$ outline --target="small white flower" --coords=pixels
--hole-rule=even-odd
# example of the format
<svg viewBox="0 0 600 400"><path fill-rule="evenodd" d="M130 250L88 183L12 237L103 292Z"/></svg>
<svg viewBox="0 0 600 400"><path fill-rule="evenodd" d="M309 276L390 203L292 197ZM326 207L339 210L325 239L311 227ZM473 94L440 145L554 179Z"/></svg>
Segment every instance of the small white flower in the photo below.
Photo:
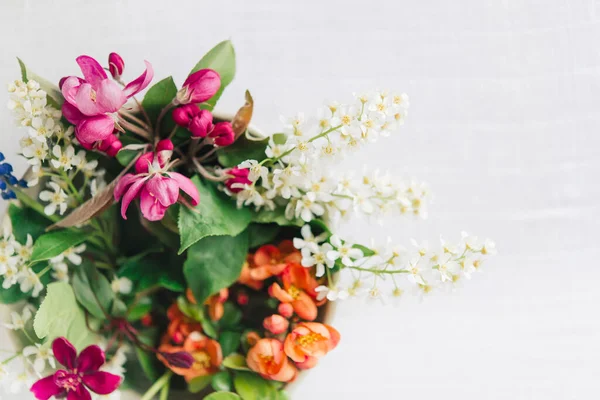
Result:
<svg viewBox="0 0 600 400"><path fill-rule="evenodd" d="M483 246L480 252L484 255L493 255L497 254L496 245L492 240L486 239Z"/></svg>
<svg viewBox="0 0 600 400"><path fill-rule="evenodd" d="M384 293L377 287L375 286L369 290L367 294L367 301L370 302L379 302L383 304L385 304L386 299Z"/></svg>
<svg viewBox="0 0 600 400"><path fill-rule="evenodd" d="M42 191L39 195L39 197L42 201L49 202L49 203L44 209L45 214L50 215L54 215L58 208L60 215L63 215L67 208L67 202L68 198L67 194L63 191L57 183L53 182L49 182L48 185L54 191Z"/></svg>
<svg viewBox="0 0 600 400"><path fill-rule="evenodd" d="M50 161L55 169L62 169L65 171L71 170L74 166L78 166L81 162L81 160L75 153L74 147L70 145L63 151L59 145L54 145L52 152L55 158Z"/></svg>
<svg viewBox="0 0 600 400"><path fill-rule="evenodd" d="M0 276L6 274L7 270L14 267L18 264L19 260L19 258L15 256L11 255L10 256L8 255L4 252L0 252Z"/></svg>
<svg viewBox="0 0 600 400"><path fill-rule="evenodd" d="M66 263L62 262L57 262L59 263L53 263L52 266L53 271L52 276L55 280L63 282L69 282L69 273L68 266Z"/></svg>
<svg viewBox="0 0 600 400"><path fill-rule="evenodd" d="M47 364L52 368L56 367L55 360L49 345L44 345L36 344L33 346L28 346L23 349L23 356L28 357L35 356L35 359L33 363L34 370L40 374L45 370Z"/></svg>
<svg viewBox="0 0 600 400"><path fill-rule="evenodd" d="M313 192L307 193L297 202L295 212L295 216L302 218L302 220L306 222L310 222L316 216L322 216L325 212L324 206L316 201L317 195Z"/></svg>
<svg viewBox="0 0 600 400"><path fill-rule="evenodd" d="M459 265L454 261L453 261L451 257L446 255L441 255L439 263L437 267L442 282L451 282L454 280L454 276L458 275L461 269Z"/></svg>
<svg viewBox="0 0 600 400"><path fill-rule="evenodd" d="M320 301L326 298L330 301L343 300L348 299L349 295L348 291L344 289L339 289L335 287L331 288L326 286L322 285L314 289L318 293L317 297L317 301Z"/></svg>
<svg viewBox="0 0 600 400"><path fill-rule="evenodd" d="M318 245L327 239L328 235L326 231L317 236L313 235L310 225L306 224L301 229L302 239L298 238L294 238L293 241L294 247L299 250L301 250L308 247L313 252L318 250Z"/></svg>
<svg viewBox="0 0 600 400"><path fill-rule="evenodd" d="M268 181L267 176L268 178L268 169L255 160L247 160L238 165L238 168L244 169L248 169L249 171L248 179L253 182L256 182L260 177L264 181Z"/></svg>
<svg viewBox="0 0 600 400"><path fill-rule="evenodd" d="M76 265L81 265L82 261L81 253L83 253L86 249L86 244L80 244L82 245L75 246L68 249L58 256L55 257L49 260L52 264L57 263L63 262L65 258L73 264Z"/></svg>
<svg viewBox="0 0 600 400"><path fill-rule="evenodd" d="M23 369L21 373L14 375L10 382L9 389L10 393L14 394L18 394L24 390L28 390L31 387L35 380L35 378L29 374L27 370L23 366Z"/></svg>
<svg viewBox="0 0 600 400"><path fill-rule="evenodd" d="M124 277L120 277L120 278L115 279L111 282L111 286L114 293L118 293L126 295L130 294L132 289L132 281L129 279Z"/></svg>
<svg viewBox="0 0 600 400"><path fill-rule="evenodd" d="M34 117L31 122L31 128L29 128L29 134L31 137L39 142L46 142L47 138L51 136L54 131L55 123L54 119L48 118Z"/></svg>
<svg viewBox="0 0 600 400"><path fill-rule="evenodd" d="M20 274L19 270L16 266L12 266L7 268L3 276L4 279L2 284L2 288L7 289L18 283L19 277L20 279Z"/></svg>
<svg viewBox="0 0 600 400"><path fill-rule="evenodd" d="M32 316L31 307L29 306L25 306L21 314L15 312L11 312L11 323L4 323L3 325L8 329L14 330L16 331L25 329L25 326Z"/></svg>
<svg viewBox="0 0 600 400"><path fill-rule="evenodd" d="M21 244L15 241L14 243L15 253L20 258L20 262L24 263L28 261L32 255L33 247L33 239L31 235L27 234L26 244Z"/></svg>
<svg viewBox="0 0 600 400"><path fill-rule="evenodd" d="M343 265L348 266L354 266L354 260L359 259L363 257L363 252L359 249L354 248L349 242L343 243L342 242L338 235L334 235L329 239L334 248L335 249L327 252L327 258L333 261L340 259Z"/></svg>
<svg viewBox="0 0 600 400"><path fill-rule="evenodd" d="M25 158L28 158L28 163L31 165L40 165L46 158L48 154L48 145L44 142L36 142L31 145L27 147L24 147L20 150Z"/></svg>
<svg viewBox="0 0 600 400"><path fill-rule="evenodd" d="M302 254L302 258L301 265L307 268L315 266L316 268L316 276L319 277L323 276L325 273L325 267L329 268L333 268L335 262L327 257L327 253L332 250L332 246L328 243L326 243L316 249L309 247L304 247L301 252Z"/></svg>
<svg viewBox="0 0 600 400"><path fill-rule="evenodd" d="M19 277L18 280L20 284L20 288L21 292L26 293L32 290L32 297L37 298L44 287L37 274L31 269L29 268L19 273Z"/></svg>
<svg viewBox="0 0 600 400"><path fill-rule="evenodd" d="M409 263L407 267L407 279L412 283L416 285L421 285L425 284L422 274L422 270L418 260L420 259L414 258Z"/></svg>

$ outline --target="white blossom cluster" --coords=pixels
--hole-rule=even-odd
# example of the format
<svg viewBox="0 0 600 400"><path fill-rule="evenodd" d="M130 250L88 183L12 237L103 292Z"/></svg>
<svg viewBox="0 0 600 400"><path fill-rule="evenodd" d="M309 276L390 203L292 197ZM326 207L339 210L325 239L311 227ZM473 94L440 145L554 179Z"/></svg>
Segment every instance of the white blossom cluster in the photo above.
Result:
<svg viewBox="0 0 600 400"><path fill-rule="evenodd" d="M285 133L277 134L270 138L266 153L269 158L261 162L248 160L239 165L239 169L248 169L250 183L234 183L228 192L237 199L238 206L255 206L257 210L263 207L271 210L285 205L287 219L301 219L307 223L318 216L333 221L352 212L371 216L380 216L390 211L395 211L424 217L428 191L425 185L414 182L396 182L388 174L370 173L355 176L350 174L340 179L330 177L326 172L331 170L330 164L346 154L397 130L404 122L409 104L408 95L377 92L366 95L355 95L354 104L342 105L336 102L331 103L319 110L316 119L306 119L302 113L291 119L284 119Z"/></svg>
<svg viewBox="0 0 600 400"><path fill-rule="evenodd" d="M327 284L316 288L321 300L326 297L331 301L352 296L365 296L372 300L398 299L408 290L421 295L426 294L437 288L452 287L464 277L470 279L472 274L480 270L485 258L496 253L495 243L488 239L482 240L463 232L461 241L454 245L442 239L439 247L431 250L427 243L420 244L412 240L413 249L409 251L399 246L394 246L390 243L380 248L375 246L365 247L342 241L337 235L329 236L325 234L314 237L308 224L301 229L302 238L294 238L294 246L302 252L302 266L309 268L316 267L316 277L327 276ZM334 275L329 271L334 268L341 273Z"/></svg>
<svg viewBox="0 0 600 400"><path fill-rule="evenodd" d="M18 286L20 291L24 293L31 292L32 297L38 297L44 286L40 278L46 273L51 271L51 275L55 280L68 282L69 278L67 261L74 265L80 265L82 261L81 253L85 250L85 244L80 245L69 249L60 255L49 260L48 265L42 272L35 272L30 266L29 261L31 257L33 248L33 239L29 234L25 243L21 243L16 240L12 232L10 224L7 218L4 224L2 236L0 240L0 278L2 278L2 285L3 289L8 289L16 285Z"/></svg>
<svg viewBox="0 0 600 400"><path fill-rule="evenodd" d="M8 107L14 112L17 124L25 128L27 133L20 141L21 155L25 157L31 166L32 176L27 183L29 187L37 186L41 177L50 177L51 181L47 183L48 189L40 192L40 200L46 202L45 213L49 215L64 214L68 207L77 205L86 194L87 189L93 197L97 190L105 185L104 177L105 171L98 168L98 160L87 160L85 149L76 152L74 145L76 141L73 135L74 130L72 126L65 129L61 121L62 113L47 103L47 93L42 90L37 82L30 80L26 83L18 80L8 85L8 91L10 95ZM81 188L76 191L71 184L80 172L84 183L76 186Z"/></svg>

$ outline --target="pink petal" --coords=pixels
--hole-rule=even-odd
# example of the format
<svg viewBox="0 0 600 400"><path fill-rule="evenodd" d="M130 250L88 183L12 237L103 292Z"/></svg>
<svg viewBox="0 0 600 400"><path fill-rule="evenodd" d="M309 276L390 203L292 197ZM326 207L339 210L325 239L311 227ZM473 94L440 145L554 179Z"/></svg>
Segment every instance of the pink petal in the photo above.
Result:
<svg viewBox="0 0 600 400"><path fill-rule="evenodd" d="M57 361L68 369L74 369L77 353L75 348L65 337L61 337L54 340L52 344L53 354Z"/></svg>
<svg viewBox="0 0 600 400"><path fill-rule="evenodd" d="M91 84L87 83L82 83L75 95L75 104L78 109L85 115L90 116L94 116L102 113L98 106L96 102L97 94Z"/></svg>
<svg viewBox="0 0 600 400"><path fill-rule="evenodd" d="M191 96L189 103L201 103L213 97L219 89L221 84L220 76L216 71L209 69L202 69L188 76L183 86L188 88L188 92Z"/></svg>
<svg viewBox="0 0 600 400"><path fill-rule="evenodd" d="M84 117L82 113L73 105L69 102L65 101L62 106L62 113L65 118L71 123L75 125L77 125Z"/></svg>
<svg viewBox="0 0 600 400"><path fill-rule="evenodd" d="M148 152L139 157L135 164L135 169L138 174L144 173L148 173L149 169L149 167L152 163L154 159L154 155L152 152Z"/></svg>
<svg viewBox="0 0 600 400"><path fill-rule="evenodd" d="M63 388L58 387L55 383L54 378L54 374L49 376L41 379L34 383L30 389L34 396L38 400L48 400L53 396L57 396L63 392Z"/></svg>
<svg viewBox="0 0 600 400"><path fill-rule="evenodd" d="M148 192L145 186L141 192L140 199L140 207L142 214L147 220L152 221L157 221L161 220L164 216L168 207L163 206L159 201Z"/></svg>
<svg viewBox="0 0 600 400"><path fill-rule="evenodd" d="M62 93L66 101L74 105L76 105L75 96L80 86L84 81L79 78L74 76L66 77L61 87Z"/></svg>
<svg viewBox="0 0 600 400"><path fill-rule="evenodd" d="M67 395L67 400L90 400L92 399L91 395L87 389L82 385L79 385L75 391L69 391Z"/></svg>
<svg viewBox="0 0 600 400"><path fill-rule="evenodd" d="M175 180L158 175L154 175L146 184L145 188L151 196L153 196L162 206L168 207L173 204L176 203L179 196L179 186Z"/></svg>
<svg viewBox="0 0 600 400"><path fill-rule="evenodd" d="M108 79L107 75L101 65L96 60L91 57L83 55L76 59L87 82L89 82L92 86L96 87L102 80Z"/></svg>
<svg viewBox="0 0 600 400"><path fill-rule="evenodd" d="M138 195L140 191L144 185L146 181L145 177L136 176L136 179L127 190L123 196L121 207L121 214L123 219L127 220L126 213L128 208L130 204Z"/></svg>
<svg viewBox="0 0 600 400"><path fill-rule="evenodd" d="M77 370L84 374L98 371L105 362L105 355L103 350L99 346L95 345L91 345L84 349L79 355L76 361Z"/></svg>
<svg viewBox="0 0 600 400"><path fill-rule="evenodd" d="M127 84L123 91L125 96L128 98L138 93L147 87L153 78L154 74L152 65L149 62L145 61L144 62L146 66L146 70L137 78L133 81Z"/></svg>
<svg viewBox="0 0 600 400"><path fill-rule="evenodd" d="M119 201L120 199L126 191L139 177L134 174L129 173L121 177L114 190L114 195L115 201Z"/></svg>
<svg viewBox="0 0 600 400"><path fill-rule="evenodd" d="M97 115L99 116L85 118L77 125L76 136L79 141L90 143L107 139L114 131L114 121L109 115Z"/></svg>
<svg viewBox="0 0 600 400"><path fill-rule="evenodd" d="M113 392L118 388L121 383L122 379L118 376L107 372L100 371L92 374L87 375L83 376L83 383L91 390L95 393L102 395L109 394Z"/></svg>
<svg viewBox="0 0 600 400"><path fill-rule="evenodd" d="M105 113L112 113L117 111L126 103L127 99L122 90L116 82L107 79L101 82L98 88L97 95L97 105L100 110Z"/></svg>
<svg viewBox="0 0 600 400"><path fill-rule="evenodd" d="M169 176L178 184L179 188L191 198L191 202L194 206L198 205L200 200L200 196L197 188L191 180L187 177L181 174L174 172L170 172Z"/></svg>

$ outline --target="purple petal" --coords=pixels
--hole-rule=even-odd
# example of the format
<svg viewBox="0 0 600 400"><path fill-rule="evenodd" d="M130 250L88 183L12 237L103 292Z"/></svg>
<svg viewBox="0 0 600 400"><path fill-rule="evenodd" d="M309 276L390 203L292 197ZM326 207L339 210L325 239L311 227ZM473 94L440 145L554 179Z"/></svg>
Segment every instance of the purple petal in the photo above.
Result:
<svg viewBox="0 0 600 400"><path fill-rule="evenodd" d="M97 95L97 105L100 110L105 113L112 113L117 111L126 103L127 99L122 90L115 81L105 80L99 84Z"/></svg>
<svg viewBox="0 0 600 400"><path fill-rule="evenodd" d="M76 125L81 122L84 117L82 113L73 105L69 102L65 101L62 106L62 113L65 118L71 123L75 125Z"/></svg>
<svg viewBox="0 0 600 400"><path fill-rule="evenodd" d="M169 175L178 185L180 189L190 197L192 201L191 202L194 206L198 205L200 200L200 196L198 190L194 184L190 179L183 175L175 172L170 172Z"/></svg>
<svg viewBox="0 0 600 400"><path fill-rule="evenodd" d="M75 347L64 337L61 337L54 340L52 346L54 356L57 361L68 369L73 369L75 365L75 362L77 354Z"/></svg>
<svg viewBox="0 0 600 400"><path fill-rule="evenodd" d="M76 367L79 372L84 374L98 371L105 362L105 355L103 350L99 346L95 345L91 345L86 348L81 352L76 361Z"/></svg>
<svg viewBox="0 0 600 400"><path fill-rule="evenodd" d="M41 379L34 383L30 389L34 396L38 400L48 400L53 396L57 396L63 392L63 388L58 387L55 383L54 378L54 374L49 376Z"/></svg>
<svg viewBox="0 0 600 400"><path fill-rule="evenodd" d="M168 207L163 206L156 198L149 193L146 187L144 187L140 195L140 207L142 214L147 220L152 221L156 221L161 220L164 216Z"/></svg>
<svg viewBox="0 0 600 400"><path fill-rule="evenodd" d="M76 104L75 97L80 86L84 81L79 78L74 76L70 76L65 79L62 84L61 89L63 95L66 101L74 105Z"/></svg>
<svg viewBox="0 0 600 400"><path fill-rule="evenodd" d="M179 186L176 181L166 177L156 175L146 183L146 188L149 193L153 197L164 206L167 207L177 202L179 195Z"/></svg>
<svg viewBox="0 0 600 400"><path fill-rule="evenodd" d="M127 190L123 196L121 207L121 212L122 218L126 220L126 213L128 208L130 204L138 195L140 191L144 185L147 180L143 177L136 176L136 179Z"/></svg>
<svg viewBox="0 0 600 400"><path fill-rule="evenodd" d="M76 59L76 60L80 67L85 79L92 85L95 87L103 80L108 79L107 75L101 65L96 60L91 57L83 55Z"/></svg>
<svg viewBox="0 0 600 400"><path fill-rule="evenodd" d="M69 391L67 395L67 400L91 400L91 395L87 389L82 385L79 385L77 389L74 391Z"/></svg>
<svg viewBox="0 0 600 400"><path fill-rule="evenodd" d="M114 131L114 121L109 115L99 115L94 117L86 117L77 125L76 136L78 140L88 143L92 143L107 139Z"/></svg>
<svg viewBox="0 0 600 400"><path fill-rule="evenodd" d="M154 74L152 65L149 62L145 61L144 62L146 66L146 70L137 78L133 81L127 84L123 91L125 96L129 98L138 93L147 87L153 78Z"/></svg>
<svg viewBox="0 0 600 400"><path fill-rule="evenodd" d="M95 393L102 395L109 394L113 392L118 388L121 383L122 379L118 376L104 371L101 371L91 374L83 376L83 383L91 390Z"/></svg>

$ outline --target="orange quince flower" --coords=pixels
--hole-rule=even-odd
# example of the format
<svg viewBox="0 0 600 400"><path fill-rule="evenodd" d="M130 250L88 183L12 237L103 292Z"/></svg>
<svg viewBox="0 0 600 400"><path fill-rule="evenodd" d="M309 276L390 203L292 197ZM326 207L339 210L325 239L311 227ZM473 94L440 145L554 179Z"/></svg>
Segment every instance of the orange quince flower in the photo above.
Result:
<svg viewBox="0 0 600 400"><path fill-rule="evenodd" d="M193 320L182 313L176 303L170 306L167 312L167 316L170 321L167 330L167 335L170 340L177 344L182 344L191 333L197 331L202 331L201 324Z"/></svg>
<svg viewBox="0 0 600 400"><path fill-rule="evenodd" d="M318 310L314 300L304 291L289 282L284 281L284 289L277 283L273 283L269 290L270 295L283 303L290 303L294 311L301 319L309 321L315 320L318 314Z"/></svg>
<svg viewBox="0 0 600 400"><path fill-rule="evenodd" d="M165 362L164 358L159 355L159 359L170 369L176 374L184 377L188 383L195 378L214 374L219 371L219 367L223 360L223 358L220 344L216 341L208 338L198 332L193 332L186 340L183 347L172 346L168 344L164 344L159 347L159 351L164 352L170 352L185 351L192 355L194 362L190 368L182 368L174 367Z"/></svg>
<svg viewBox="0 0 600 400"><path fill-rule="evenodd" d="M286 338L284 346L285 352L296 364L300 369L306 369L314 367L319 359L335 348L340 340L340 333L332 327L324 324L311 322L299 323Z"/></svg>
<svg viewBox="0 0 600 400"><path fill-rule="evenodd" d="M296 378L297 370L289 360L283 349L283 343L275 339L262 339L257 342L255 346L250 349L247 356L247 364L252 370L260 374L263 378L283 382L290 382Z"/></svg>

